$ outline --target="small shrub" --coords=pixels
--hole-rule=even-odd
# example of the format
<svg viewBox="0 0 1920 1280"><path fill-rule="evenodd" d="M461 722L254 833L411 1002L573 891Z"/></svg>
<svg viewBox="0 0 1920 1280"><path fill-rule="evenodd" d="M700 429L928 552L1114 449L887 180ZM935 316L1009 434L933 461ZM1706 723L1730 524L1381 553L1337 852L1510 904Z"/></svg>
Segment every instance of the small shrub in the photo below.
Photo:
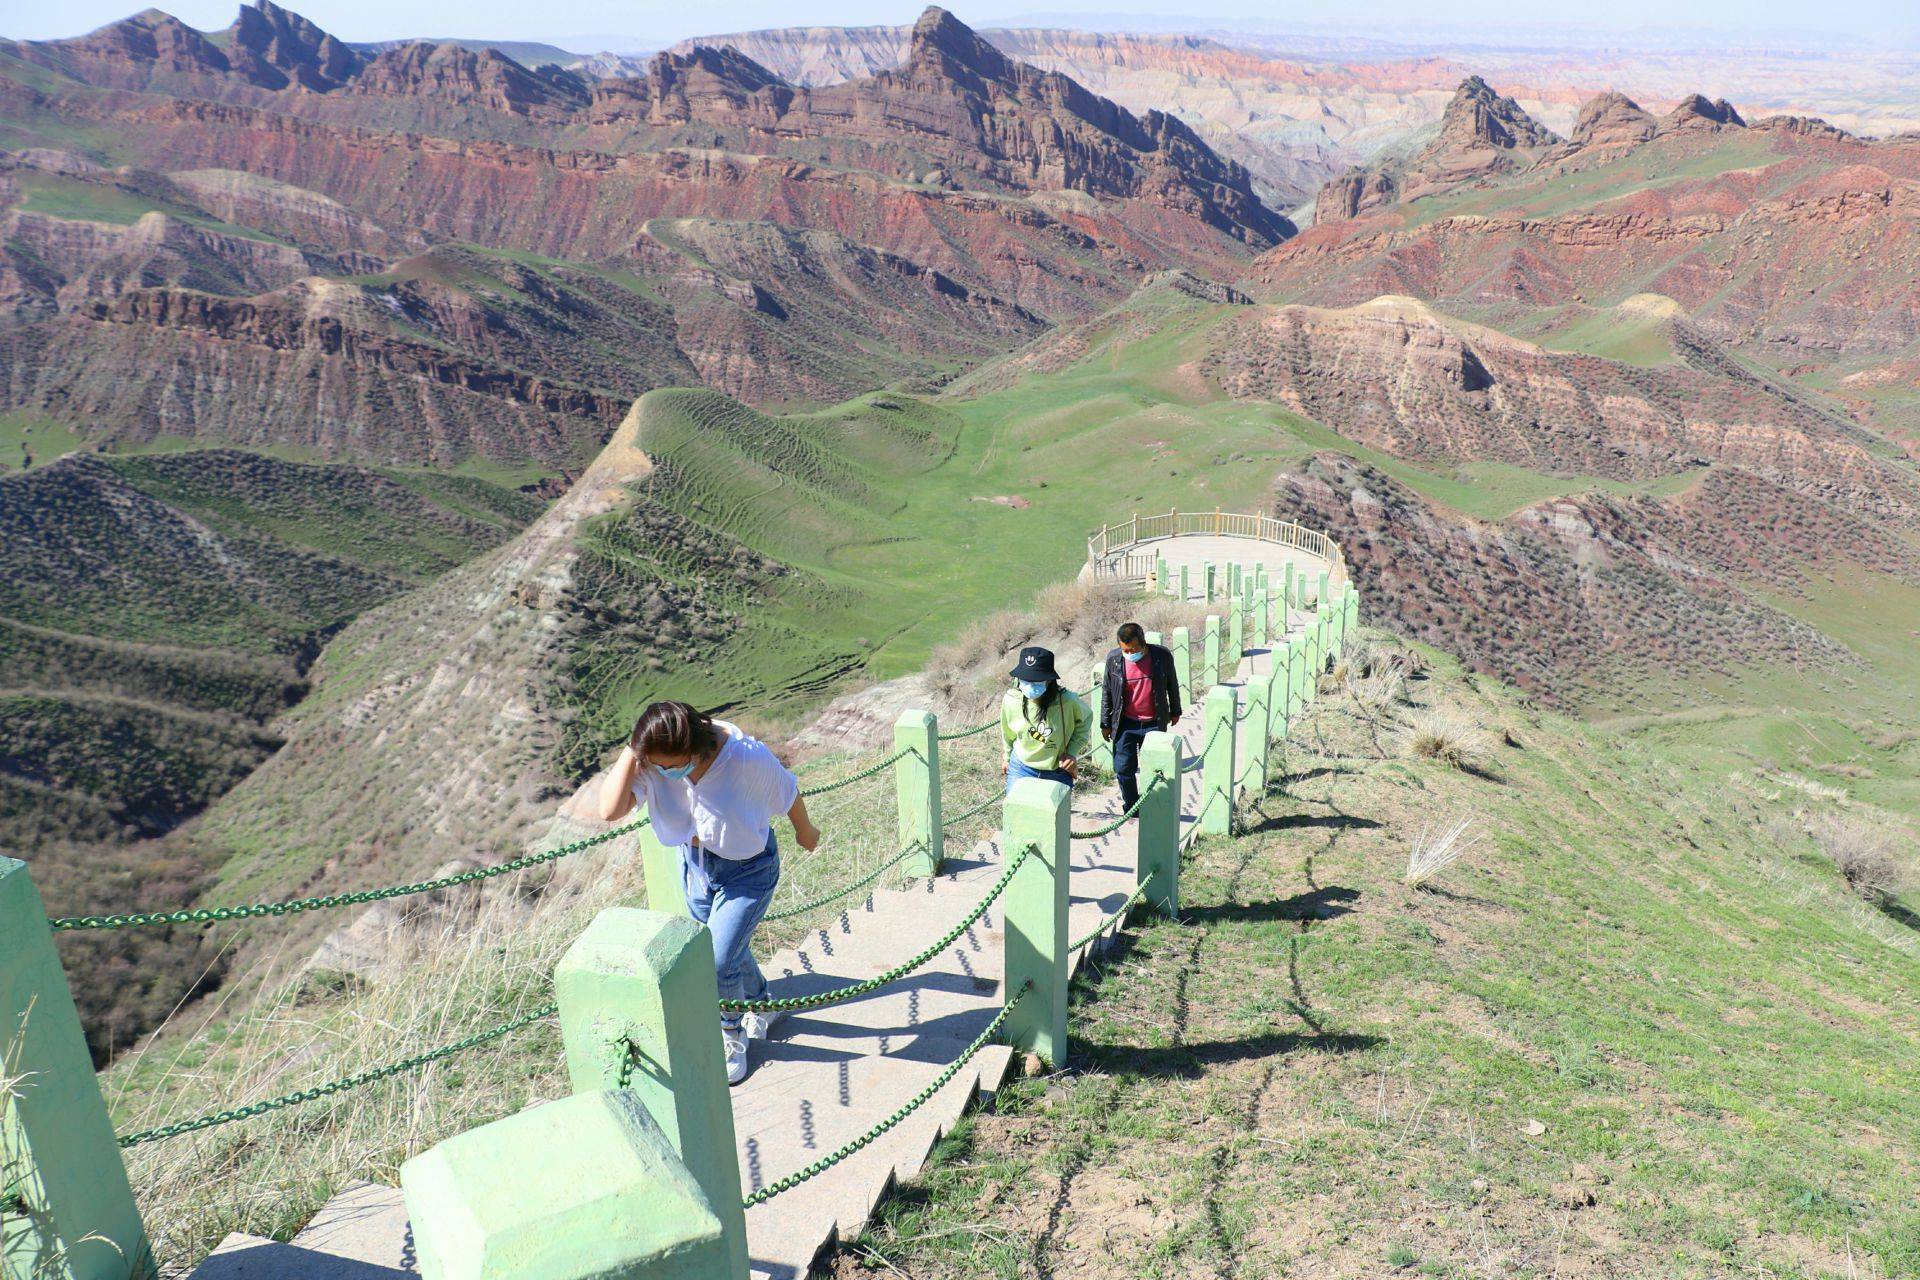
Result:
<svg viewBox="0 0 1920 1280"><path fill-rule="evenodd" d="M1828 816L1813 825L1812 834L1817 844L1832 861L1854 891L1869 902L1883 902L1897 897L1913 885L1915 879L1914 866L1899 837L1884 826L1860 818Z"/></svg>
<svg viewBox="0 0 1920 1280"><path fill-rule="evenodd" d="M1478 837L1471 833L1472 818L1461 818L1443 826L1423 827L1410 848L1404 882L1410 888L1424 888L1441 872L1451 866L1478 844Z"/></svg>
<svg viewBox="0 0 1920 1280"><path fill-rule="evenodd" d="M1473 768L1486 753L1485 735L1478 725L1458 710L1448 706L1436 706L1414 714L1409 720L1405 735L1407 751L1419 758L1436 760L1458 769Z"/></svg>

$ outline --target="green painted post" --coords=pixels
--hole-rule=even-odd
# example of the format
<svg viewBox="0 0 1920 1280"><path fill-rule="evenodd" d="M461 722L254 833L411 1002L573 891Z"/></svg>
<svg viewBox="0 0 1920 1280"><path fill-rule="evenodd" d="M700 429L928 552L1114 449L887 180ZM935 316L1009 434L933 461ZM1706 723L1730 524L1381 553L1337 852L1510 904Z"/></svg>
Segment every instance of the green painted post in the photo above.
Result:
<svg viewBox="0 0 1920 1280"><path fill-rule="evenodd" d="M1329 591L1330 571L1322 570L1318 577L1315 602L1317 608L1324 608L1329 598Z"/></svg>
<svg viewBox="0 0 1920 1280"><path fill-rule="evenodd" d="M601 911L558 962L554 980L570 1083L576 1094L619 1087L623 1079L665 1135L718 1216L729 1247L729 1277L746 1277L748 1264L733 1116L719 1035L714 955L709 930L687 918L630 908L611 908Z"/></svg>
<svg viewBox="0 0 1920 1280"><path fill-rule="evenodd" d="M1161 633L1156 631L1146 631L1144 634L1147 645L1160 645L1164 647L1164 641Z"/></svg>
<svg viewBox="0 0 1920 1280"><path fill-rule="evenodd" d="M1201 677L1205 687L1210 688L1218 684L1221 678L1221 658L1222 652L1221 619L1216 615L1207 615L1205 625Z"/></svg>
<svg viewBox="0 0 1920 1280"><path fill-rule="evenodd" d="M1237 595L1230 598L1229 607L1228 637L1224 657L1224 670L1230 673L1237 673L1239 665L1244 655L1245 627L1245 614L1242 598Z"/></svg>
<svg viewBox="0 0 1920 1280"><path fill-rule="evenodd" d="M1184 701L1191 701L1196 689L1192 667L1192 648L1189 628L1180 627L1173 630L1170 647L1174 661L1177 680L1180 686Z"/></svg>
<svg viewBox="0 0 1920 1280"><path fill-rule="evenodd" d="M144 1280L157 1272L41 899L24 862L0 856L0 1014L0 1060L8 1075L22 1078L18 1092L0 1113L9 1146L20 1147L19 1163L9 1162L0 1194L19 1197L18 1204L0 1204L0 1272L28 1280Z"/></svg>
<svg viewBox="0 0 1920 1280"><path fill-rule="evenodd" d="M1238 596L1242 594L1242 567L1237 561L1228 565L1228 585L1229 595Z"/></svg>
<svg viewBox="0 0 1920 1280"><path fill-rule="evenodd" d="M746 1273L725 1225L730 1216L739 1229L739 1207L721 1213L682 1162L669 1138L632 1091L596 1090L534 1107L448 1139L403 1163L400 1175L419 1273L424 1280L596 1280L644 1276L651 1280L744 1280Z"/></svg>
<svg viewBox="0 0 1920 1280"><path fill-rule="evenodd" d="M1004 851L1009 858L1028 845L1033 847L1004 892L1001 909L1005 948L1003 993L1010 999L1031 983L1003 1027L1007 1042L1017 1051L1033 1052L1050 1067L1064 1066L1067 1044L1069 856L1070 790L1063 784L1026 777L1015 782L1003 809Z"/></svg>
<svg viewBox="0 0 1920 1280"><path fill-rule="evenodd" d="M906 710L895 722L894 748L911 752L895 762L899 849L919 843L923 851L906 863L914 874L925 876L937 874L943 862L942 799L937 718L925 710Z"/></svg>
<svg viewBox="0 0 1920 1280"><path fill-rule="evenodd" d="M1179 591L1179 598L1183 603L1191 598L1190 574L1188 565L1182 564L1179 569L1178 579Z"/></svg>
<svg viewBox="0 0 1920 1280"><path fill-rule="evenodd" d="M1110 774L1113 769L1112 744L1106 741L1100 730L1102 719L1102 705L1104 697L1105 663L1101 661L1094 663L1090 670L1091 695L1088 701L1092 716L1092 727L1089 750L1095 764Z"/></svg>
<svg viewBox="0 0 1920 1280"><path fill-rule="evenodd" d="M1203 562L1202 569L1206 602L1210 604L1215 600L1217 585L1217 575L1216 566L1210 562Z"/></svg>
<svg viewBox="0 0 1920 1280"><path fill-rule="evenodd" d="M682 856L679 848L662 845L650 823L639 831L639 840L648 908L654 911L686 917L690 915L686 900Z"/></svg>
<svg viewBox="0 0 1920 1280"><path fill-rule="evenodd" d="M1256 796L1263 795L1266 789L1268 749L1271 742L1271 718L1270 681L1266 676L1248 679L1250 735L1249 747L1254 757L1248 764L1248 791Z"/></svg>
<svg viewBox="0 0 1920 1280"><path fill-rule="evenodd" d="M1283 610L1290 612L1296 602L1296 572L1294 562L1290 559L1285 563L1282 599ZM1288 615L1283 626L1283 630L1291 630L1291 619Z"/></svg>
<svg viewBox="0 0 1920 1280"><path fill-rule="evenodd" d="M1143 900L1153 909L1171 917L1178 913L1178 892L1182 746L1179 738L1171 732L1151 732L1144 737L1140 753L1140 776L1144 787L1158 773L1167 780L1145 800L1136 821L1137 847L1136 883L1143 890Z"/></svg>
<svg viewBox="0 0 1920 1280"><path fill-rule="evenodd" d="M1290 710L1288 700L1290 693L1285 666L1277 659L1267 675L1269 718L1269 744L1282 740L1287 736L1290 726Z"/></svg>
<svg viewBox="0 0 1920 1280"><path fill-rule="evenodd" d="M1167 561L1163 553L1156 553L1156 590L1158 594L1167 594L1170 590L1170 581Z"/></svg>
<svg viewBox="0 0 1920 1280"><path fill-rule="evenodd" d="M1217 684L1208 691L1205 701L1205 750L1202 761L1203 781L1198 823L1201 834L1231 834L1235 764L1235 729L1236 693L1232 687Z"/></svg>
<svg viewBox="0 0 1920 1280"><path fill-rule="evenodd" d="M1263 579L1255 585L1253 616L1253 644L1255 648L1266 650L1269 646L1270 602L1267 583Z"/></svg>

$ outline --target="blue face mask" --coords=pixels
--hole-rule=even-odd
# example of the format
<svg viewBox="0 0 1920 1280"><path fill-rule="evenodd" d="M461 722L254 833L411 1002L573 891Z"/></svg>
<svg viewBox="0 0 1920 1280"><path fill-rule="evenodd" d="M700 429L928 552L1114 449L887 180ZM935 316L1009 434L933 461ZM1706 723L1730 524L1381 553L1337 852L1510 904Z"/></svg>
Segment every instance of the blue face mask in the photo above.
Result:
<svg viewBox="0 0 1920 1280"><path fill-rule="evenodd" d="M690 762L684 765L671 767L655 766L662 776L670 779L679 780L686 779L693 771L694 763Z"/></svg>
<svg viewBox="0 0 1920 1280"><path fill-rule="evenodd" d="M1039 699L1045 694L1048 686L1043 682L1021 681L1019 686L1024 695L1030 699Z"/></svg>
<svg viewBox="0 0 1920 1280"><path fill-rule="evenodd" d="M1143 649L1137 652L1132 652L1122 651L1123 658L1129 663L1137 663L1144 659L1147 652Z"/></svg>

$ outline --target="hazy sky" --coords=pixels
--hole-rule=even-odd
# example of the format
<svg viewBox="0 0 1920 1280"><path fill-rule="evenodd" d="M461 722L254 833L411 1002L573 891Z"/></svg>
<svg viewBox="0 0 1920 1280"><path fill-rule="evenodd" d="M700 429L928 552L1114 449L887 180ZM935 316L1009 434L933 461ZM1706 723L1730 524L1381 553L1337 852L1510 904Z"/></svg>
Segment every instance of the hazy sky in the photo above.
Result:
<svg viewBox="0 0 1920 1280"><path fill-rule="evenodd" d="M922 5L884 0L712 0L701 3L601 0L384 0L281 0L344 39L365 40L442 36L552 41L585 52L584 45L648 48L692 35L783 25L844 25L911 21ZM1820 33L1860 40L1896 39L1907 49L1920 23L1920 0L1610 0L1600 5L1555 0L1347 0L1339 7L1345 29L1410 43L1457 43L1487 28L1523 29L1534 41L1565 43L1551 38L1557 19L1585 31L1631 33L1647 27L1699 30L1705 39L1764 33ZM1329 16L1330 9L1275 5L1269 0L1021 0L952 1L948 7L975 25L1074 25L1096 28L1123 25L1126 15L1155 29L1231 27L1285 31ZM0 0L0 37L47 38L77 34L134 12L143 0ZM162 0L162 7L197 28L225 27L237 9L237 0ZM1165 18L1168 13L1194 14L1181 20ZM1430 25L1438 14L1447 26Z"/></svg>

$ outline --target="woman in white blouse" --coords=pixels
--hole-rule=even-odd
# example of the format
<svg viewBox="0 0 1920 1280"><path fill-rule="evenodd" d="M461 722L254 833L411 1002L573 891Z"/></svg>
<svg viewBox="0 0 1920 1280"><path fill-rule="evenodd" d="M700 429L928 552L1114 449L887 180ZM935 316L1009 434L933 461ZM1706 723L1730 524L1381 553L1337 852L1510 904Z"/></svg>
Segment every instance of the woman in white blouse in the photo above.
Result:
<svg viewBox="0 0 1920 1280"><path fill-rule="evenodd" d="M785 813L803 849L814 850L821 837L808 815L796 778L766 746L730 723L713 719L683 702L651 703L639 717L629 742L602 783L598 801L602 821L618 821L640 804L646 804L653 832L663 845L680 847L685 897L692 917L712 933L720 998L762 1000L768 996L768 984L751 952L752 935L773 897L780 875L779 851L771 822ZM721 1013L729 1083L739 1083L749 1072L747 1040L766 1036L778 1015Z"/></svg>

